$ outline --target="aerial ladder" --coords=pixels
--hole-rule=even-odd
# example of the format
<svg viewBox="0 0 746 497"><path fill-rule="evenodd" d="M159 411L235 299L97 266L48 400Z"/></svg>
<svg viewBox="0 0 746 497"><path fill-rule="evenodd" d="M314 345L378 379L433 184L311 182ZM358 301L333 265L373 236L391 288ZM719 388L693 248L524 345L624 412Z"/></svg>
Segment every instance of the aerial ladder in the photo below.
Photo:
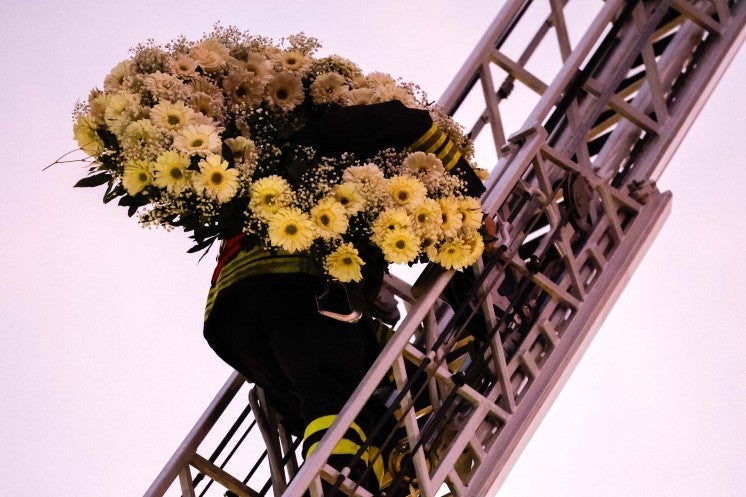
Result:
<svg viewBox="0 0 746 497"><path fill-rule="evenodd" d="M425 267L413 283L389 274L384 285L398 297L404 312L386 346L315 451L305 462L300 458L300 440L290 435L259 389L255 388L234 372L146 493L146 497L214 495L316 497L331 485L352 496L369 497L369 490L326 462L334 446L372 395L385 398L393 424L381 422L392 480L388 495L481 497L495 494L577 363L670 211L671 193L658 191L656 182L746 36L746 2L729 0L508 0L438 103L461 122L475 142L480 165L493 164L482 199L483 211L497 223L497 247L466 272L454 272ZM557 56L556 68L546 62L549 53ZM516 106L531 111L516 118Z"/></svg>

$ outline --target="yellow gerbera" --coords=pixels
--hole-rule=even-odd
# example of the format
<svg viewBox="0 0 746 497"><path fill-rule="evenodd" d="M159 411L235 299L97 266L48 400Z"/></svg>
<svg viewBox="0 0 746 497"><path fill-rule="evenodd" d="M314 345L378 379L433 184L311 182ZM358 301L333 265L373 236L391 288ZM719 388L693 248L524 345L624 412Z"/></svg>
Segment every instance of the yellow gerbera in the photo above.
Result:
<svg viewBox="0 0 746 497"><path fill-rule="evenodd" d="M252 184L249 191L250 197L249 207L259 217L266 220L273 214L277 212L280 208L288 206L292 201L292 191L288 182L283 178L277 175L271 175L260 179Z"/></svg>
<svg viewBox="0 0 746 497"><path fill-rule="evenodd" d="M200 172L193 177L193 184L196 191L203 194L209 198L215 199L220 203L225 203L235 196L237 192L239 184L238 177L238 171L233 168L229 169L229 164L220 156L216 154L210 154L204 159L200 160L199 164Z"/></svg>
<svg viewBox="0 0 746 497"><path fill-rule="evenodd" d="M415 178L403 175L397 175L390 178L387 183L388 191L392 201L395 206L411 208L422 202L426 197L427 192L424 184Z"/></svg>
<svg viewBox="0 0 746 497"><path fill-rule="evenodd" d="M133 196L139 193L152 182L152 165L150 161L144 160L132 160L125 164L122 179L122 183L128 194Z"/></svg>
<svg viewBox="0 0 746 497"><path fill-rule="evenodd" d="M310 214L311 218L315 225L319 236L326 239L337 237L346 231L348 227L348 220L345 207L333 198L328 197L321 200L311 209Z"/></svg>
<svg viewBox="0 0 746 497"><path fill-rule="evenodd" d="M153 182L156 187L163 188L172 193L178 193L183 191L191 185L191 172L187 170L190 162L188 157L173 150L169 150L158 156L153 167Z"/></svg>
<svg viewBox="0 0 746 497"><path fill-rule="evenodd" d="M411 225L411 220L409 214L402 208L386 209L379 215L371 225L372 234L371 239L374 243L381 245L387 233L396 229L408 229Z"/></svg>
<svg viewBox="0 0 746 497"><path fill-rule="evenodd" d="M92 157L98 157L104 150L104 144L96 131L90 118L85 115L80 115L73 126L74 137L82 151Z"/></svg>
<svg viewBox="0 0 746 497"><path fill-rule="evenodd" d="M458 210L461 215L463 229L471 230L475 230L480 228L482 224L483 214L481 210L481 205L478 199L471 197L465 197L458 199Z"/></svg>
<svg viewBox="0 0 746 497"><path fill-rule="evenodd" d="M268 224L268 234L272 245L279 247L291 253L308 249L313 242L315 233L314 225L307 213L302 212L300 209L292 207L283 207L270 217Z"/></svg>
<svg viewBox="0 0 746 497"><path fill-rule="evenodd" d="M455 237L460 229L462 224L462 219L461 214L458 209L459 205L457 199L453 197L446 197L438 199L438 202L441 209L441 219L440 228L445 237Z"/></svg>
<svg viewBox="0 0 746 497"><path fill-rule="evenodd" d="M482 254L484 250L484 242L482 234L475 230L462 235L461 238L471 251L465 265L466 266L474 264Z"/></svg>
<svg viewBox="0 0 746 497"><path fill-rule="evenodd" d="M366 263L359 256L358 252L351 243L344 243L326 257L324 264L325 269L329 275L343 282L358 281L362 279L361 267Z"/></svg>
<svg viewBox="0 0 746 497"><path fill-rule="evenodd" d="M337 185L332 189L332 194L336 201L343 205L348 215L353 215L364 209L365 205L365 201L358 188L354 183L346 182Z"/></svg>
<svg viewBox="0 0 746 497"><path fill-rule="evenodd" d="M379 246L388 262L402 264L412 262L418 255L420 251L420 239L414 231L408 228L397 228L386 232Z"/></svg>
<svg viewBox="0 0 746 497"><path fill-rule="evenodd" d="M472 249L460 238L454 238L445 241L439 248L437 254L433 260L442 266L447 269L460 269L467 266L471 260Z"/></svg>

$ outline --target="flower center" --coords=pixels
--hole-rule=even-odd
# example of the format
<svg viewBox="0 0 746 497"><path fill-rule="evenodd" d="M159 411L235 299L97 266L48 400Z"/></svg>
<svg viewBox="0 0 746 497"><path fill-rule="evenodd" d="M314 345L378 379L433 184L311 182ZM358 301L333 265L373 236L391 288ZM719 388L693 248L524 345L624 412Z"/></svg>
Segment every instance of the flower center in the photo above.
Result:
<svg viewBox="0 0 746 497"><path fill-rule="evenodd" d="M289 235L294 235L298 232L298 228L296 225L292 224L288 224L285 228L285 233Z"/></svg>
<svg viewBox="0 0 746 497"><path fill-rule="evenodd" d="M170 175L172 178L177 180L182 178L183 174L181 170L177 168L174 168L170 170Z"/></svg>
<svg viewBox="0 0 746 497"><path fill-rule="evenodd" d="M148 181L148 177L146 173L140 172L138 178L141 182L145 183Z"/></svg>
<svg viewBox="0 0 746 497"><path fill-rule="evenodd" d="M167 119L168 124L171 126L175 126L179 124L181 120L180 119L177 115L169 115Z"/></svg>
<svg viewBox="0 0 746 497"><path fill-rule="evenodd" d="M398 199L401 201L405 201L407 200L409 196L407 192L405 191L399 191L397 195Z"/></svg>
<svg viewBox="0 0 746 497"><path fill-rule="evenodd" d="M418 222L423 223L427 220L427 215L423 213L419 213L417 217Z"/></svg>
<svg viewBox="0 0 746 497"><path fill-rule="evenodd" d="M204 140L200 138L199 138L192 140L191 146L194 148L202 147L204 143Z"/></svg>
<svg viewBox="0 0 746 497"><path fill-rule="evenodd" d="M223 179L223 174L219 172L213 172L210 178L212 183L216 185L218 185L222 183Z"/></svg>
<svg viewBox="0 0 746 497"><path fill-rule="evenodd" d="M243 86L241 86L236 89L236 96L240 98L242 98L248 94L248 90Z"/></svg>
<svg viewBox="0 0 746 497"><path fill-rule="evenodd" d="M353 264L353 259L352 261L351 257L344 257L342 260L343 265L345 265L349 266Z"/></svg>
<svg viewBox="0 0 746 497"><path fill-rule="evenodd" d="M271 205L274 203L275 197L274 195L270 194L266 194L263 198L263 203L266 205Z"/></svg>
<svg viewBox="0 0 746 497"><path fill-rule="evenodd" d="M319 221L320 221L322 225L326 226L330 224L330 219L328 215L326 214L324 214L320 216Z"/></svg>
<svg viewBox="0 0 746 497"><path fill-rule="evenodd" d="M284 100L288 98L289 94L289 93L286 89L282 88L279 88L276 93L276 97L280 100Z"/></svg>
<svg viewBox="0 0 746 497"><path fill-rule="evenodd" d="M403 240L399 240L395 243L395 247L398 249L403 250L406 246L406 242Z"/></svg>

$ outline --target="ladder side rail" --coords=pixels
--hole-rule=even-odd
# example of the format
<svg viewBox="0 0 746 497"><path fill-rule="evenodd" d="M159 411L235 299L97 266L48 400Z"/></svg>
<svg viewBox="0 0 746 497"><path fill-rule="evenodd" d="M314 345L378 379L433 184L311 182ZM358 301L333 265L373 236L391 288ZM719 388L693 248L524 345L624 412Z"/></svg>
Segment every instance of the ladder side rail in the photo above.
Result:
<svg viewBox="0 0 746 497"><path fill-rule="evenodd" d="M174 453L144 495L144 497L159 497L163 496L182 471L188 471L190 461L196 453L199 446L245 382L244 378L234 370L187 436Z"/></svg>
<svg viewBox="0 0 746 497"><path fill-rule="evenodd" d="M727 68L746 40L746 2L740 0L734 7L733 15L724 26L721 34L706 41L707 45L698 62L698 66L692 75L687 75L689 81L681 90L676 99L669 107L670 117L666 124L667 133L657 135L652 138L648 154L644 161L637 161L627 182L645 179L658 180L701 110L709 98Z"/></svg>

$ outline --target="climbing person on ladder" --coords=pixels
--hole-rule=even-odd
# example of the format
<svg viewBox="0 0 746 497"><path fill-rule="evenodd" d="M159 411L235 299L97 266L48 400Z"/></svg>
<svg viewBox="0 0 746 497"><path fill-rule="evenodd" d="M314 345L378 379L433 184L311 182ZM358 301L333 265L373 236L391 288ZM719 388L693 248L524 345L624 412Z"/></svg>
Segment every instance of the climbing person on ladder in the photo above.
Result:
<svg viewBox="0 0 746 497"><path fill-rule="evenodd" d="M362 284L342 284L330 282L305 253L273 254L250 243L246 235L238 235L222 244L210 289L204 327L204 336L217 355L265 392L272 407L279 413L290 432L303 438L303 456L310 455L373 362L381 346L376 337L375 317L393 324L398 316L394 302L388 302L387 317L381 315L380 306L372 307L381 287L383 269L364 266ZM439 130L426 110L408 108L395 100L387 103L344 107L331 110L289 139L314 146L323 156L338 156L348 152L364 159L386 148L433 151L444 163L455 156L450 172L464 180L471 195L477 196L483 192L482 183L443 131ZM340 470L366 441L383 406L368 405L336 446L328 462ZM363 482L365 489L377 491L385 476L380 455L367 473L376 476ZM361 467L356 471L360 474L367 468Z"/></svg>

